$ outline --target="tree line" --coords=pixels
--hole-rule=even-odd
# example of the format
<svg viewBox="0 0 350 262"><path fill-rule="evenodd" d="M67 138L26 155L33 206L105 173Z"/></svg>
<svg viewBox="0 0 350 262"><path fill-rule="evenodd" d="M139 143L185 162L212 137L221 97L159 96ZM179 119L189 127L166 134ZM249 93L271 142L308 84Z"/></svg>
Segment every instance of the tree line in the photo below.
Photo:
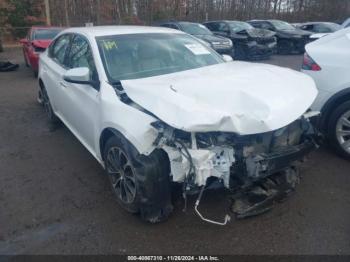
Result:
<svg viewBox="0 0 350 262"><path fill-rule="evenodd" d="M224 19L241 20L272 18L286 20L290 22L299 22L320 20L321 21L342 21L350 15L350 0L62 0L49 0L52 20L53 23L66 26L81 25L88 21L98 25L103 24L126 24L133 23L150 24L160 20L184 20L200 22L208 20Z"/></svg>
<svg viewBox="0 0 350 262"><path fill-rule="evenodd" d="M43 24L49 21L52 25L68 27L69 26L80 26L90 23L97 25L124 24L142 24L149 25L161 20L183 20L199 22L221 19L242 20L275 18L291 22L320 21L329 21L340 22L350 15L350 0L45 0L0 0L0 28L16 28L15 34L22 36L26 27L36 24Z"/></svg>

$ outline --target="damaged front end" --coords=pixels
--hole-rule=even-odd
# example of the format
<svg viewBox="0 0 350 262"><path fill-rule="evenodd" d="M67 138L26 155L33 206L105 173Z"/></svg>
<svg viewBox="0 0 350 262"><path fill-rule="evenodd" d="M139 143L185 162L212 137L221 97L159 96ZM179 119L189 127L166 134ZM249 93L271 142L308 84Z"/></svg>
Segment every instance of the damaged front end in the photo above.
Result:
<svg viewBox="0 0 350 262"><path fill-rule="evenodd" d="M199 193L199 197L196 203L196 211L201 218L209 222L222 225L226 224L229 219L228 215L222 223L206 219L198 211L199 202L205 188L215 188L222 187L230 190L233 195L234 203L232 209L238 218L256 215L269 209L274 199L280 198L293 190L299 179L297 168L297 163L303 160L305 156L317 146L315 141L316 133L309 119L313 114L308 113L287 126L271 132L251 135L238 135L234 133L223 132L191 133L173 128L161 121L153 122L152 126L158 130L158 137L154 143L158 148L162 148L169 156L172 180L179 183L183 183L183 191L184 195Z"/></svg>
<svg viewBox="0 0 350 262"><path fill-rule="evenodd" d="M275 33L267 30L259 29L255 29L243 30L236 34L237 38L236 45L238 45L237 49L242 51L242 53L237 52L237 59L258 60L268 59L269 57L277 52L277 40L275 36Z"/></svg>

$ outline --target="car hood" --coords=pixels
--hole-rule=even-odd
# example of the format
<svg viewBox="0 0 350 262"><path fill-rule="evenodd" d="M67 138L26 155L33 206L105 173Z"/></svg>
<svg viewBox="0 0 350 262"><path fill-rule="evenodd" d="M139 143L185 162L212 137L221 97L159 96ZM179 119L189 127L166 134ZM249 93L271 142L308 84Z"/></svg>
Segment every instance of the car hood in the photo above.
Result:
<svg viewBox="0 0 350 262"><path fill-rule="evenodd" d="M244 34L254 38L268 38L273 37L276 33L272 31L264 29L263 29L251 28L253 29L244 30L238 33L239 34Z"/></svg>
<svg viewBox="0 0 350 262"><path fill-rule="evenodd" d="M45 49L49 46L52 41L53 40L33 40L32 43L34 46L41 48L45 48Z"/></svg>
<svg viewBox="0 0 350 262"><path fill-rule="evenodd" d="M213 35L193 35L196 37L200 39L210 43L217 42L221 43L229 41L227 38L219 36Z"/></svg>
<svg viewBox="0 0 350 262"><path fill-rule="evenodd" d="M172 127L191 132L209 132L213 131L234 132L242 135L262 133L278 129L287 125L295 120L305 113L315 99L317 92L314 81L309 77L296 71L271 65L246 63L247 62L230 62L165 75L133 80L123 80L121 83L126 93L133 101L147 110Z"/></svg>

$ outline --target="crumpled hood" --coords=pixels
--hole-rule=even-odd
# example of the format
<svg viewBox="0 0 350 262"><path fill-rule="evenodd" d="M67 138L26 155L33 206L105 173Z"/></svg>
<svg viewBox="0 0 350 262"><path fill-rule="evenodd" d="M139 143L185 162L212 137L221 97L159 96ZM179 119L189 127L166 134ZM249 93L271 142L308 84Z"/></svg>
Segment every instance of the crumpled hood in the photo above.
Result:
<svg viewBox="0 0 350 262"><path fill-rule="evenodd" d="M308 76L296 71L271 65L246 63L247 62L230 62L165 75L133 80L125 80L121 81L123 87L128 96L135 102L172 127L191 132L208 132L213 131L234 132L242 135L262 133L278 129L287 125L304 114L316 98L317 92L314 81Z"/></svg>
<svg viewBox="0 0 350 262"><path fill-rule="evenodd" d="M276 33L272 31L264 29L261 29L253 28L251 29L250 29L242 31L242 33L244 33L251 37L256 38L268 38L273 37Z"/></svg>
<svg viewBox="0 0 350 262"><path fill-rule="evenodd" d="M49 46L52 41L53 40L33 40L32 43L34 46L41 48L45 48L45 49Z"/></svg>

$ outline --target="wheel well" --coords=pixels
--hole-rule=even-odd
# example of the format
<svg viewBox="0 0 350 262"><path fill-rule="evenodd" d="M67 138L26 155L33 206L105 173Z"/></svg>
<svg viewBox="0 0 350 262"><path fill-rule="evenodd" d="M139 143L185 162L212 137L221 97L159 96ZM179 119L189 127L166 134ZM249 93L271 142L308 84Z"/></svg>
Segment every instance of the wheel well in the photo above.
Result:
<svg viewBox="0 0 350 262"><path fill-rule="evenodd" d="M44 84L42 80L42 79L39 78L39 86L42 90L44 88Z"/></svg>
<svg viewBox="0 0 350 262"><path fill-rule="evenodd" d="M102 131L99 141L100 149L100 153L103 160L103 156L104 148L108 139L112 137L112 136L116 136L119 132L115 130L110 128L107 128Z"/></svg>
<svg viewBox="0 0 350 262"><path fill-rule="evenodd" d="M321 110L322 116L320 127L323 131L326 131L329 120L330 117L335 108L347 101L350 101L350 88L346 88L348 89L343 90L336 94L331 98L330 98Z"/></svg>

